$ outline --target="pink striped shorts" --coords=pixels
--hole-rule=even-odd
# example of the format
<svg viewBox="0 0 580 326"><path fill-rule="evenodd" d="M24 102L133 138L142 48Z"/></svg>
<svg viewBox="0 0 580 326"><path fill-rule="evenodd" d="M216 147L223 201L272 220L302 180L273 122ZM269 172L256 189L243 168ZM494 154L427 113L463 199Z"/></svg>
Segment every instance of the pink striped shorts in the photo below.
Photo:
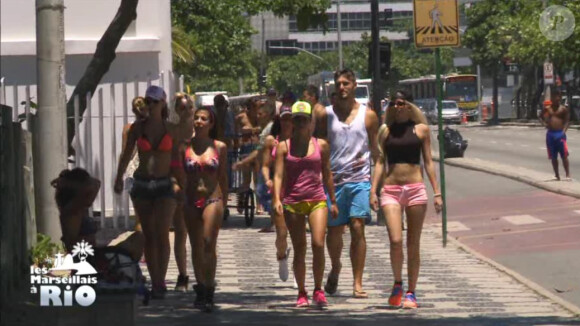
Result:
<svg viewBox="0 0 580 326"><path fill-rule="evenodd" d="M398 204L403 207L427 204L428 200L425 183L412 183L414 184L398 185L385 185L381 192L380 200L381 206L392 204Z"/></svg>

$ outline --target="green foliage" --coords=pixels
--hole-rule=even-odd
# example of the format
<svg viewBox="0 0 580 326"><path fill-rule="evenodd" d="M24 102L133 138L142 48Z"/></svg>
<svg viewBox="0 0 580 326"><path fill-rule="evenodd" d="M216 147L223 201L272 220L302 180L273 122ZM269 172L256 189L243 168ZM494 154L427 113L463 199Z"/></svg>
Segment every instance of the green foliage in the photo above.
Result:
<svg viewBox="0 0 580 326"><path fill-rule="evenodd" d="M186 32L188 42L185 46L190 47L194 58L194 62L184 62L174 55L174 69L185 75L186 82L194 91L223 90L236 94L239 89L239 78L243 80L246 92L257 91L257 73L259 64L259 55L251 50L250 36L256 32L250 25L249 17L263 11L269 10L278 15L297 15L299 26L303 28L325 23L325 11L330 5L330 0L248 0L244 1L240 0L174 0L172 4L172 25Z"/></svg>
<svg viewBox="0 0 580 326"><path fill-rule="evenodd" d="M501 60L506 56L511 39L506 23L510 19L506 12L511 12L517 6L519 1L509 0L483 0L472 5L472 7L466 11L468 22L468 27L464 35L462 42L464 46L473 50L472 57L475 64L479 64L485 68L495 70L499 69Z"/></svg>
<svg viewBox="0 0 580 326"><path fill-rule="evenodd" d="M511 15L506 23L509 32L513 39L508 48L508 55L517 62L524 65L539 65L543 63L546 58L550 59L558 69L569 69L580 66L580 2L576 1L552 1L547 5L564 5L571 10L575 17L576 23L575 29L572 35L567 39L563 41L551 41L542 35L538 24L543 8L541 2L532 1L518 0L518 9L512 17Z"/></svg>
<svg viewBox="0 0 580 326"><path fill-rule="evenodd" d="M540 15L544 9L541 1L517 0L483 0L473 4L471 8L466 10L468 21L468 27L463 38L463 44L473 50L472 57L475 63L488 68L496 69L500 67L499 62L507 57L522 65L539 65L549 58L560 69L568 69L580 66L580 5L579 1L559 0L548 1L546 6L555 5L563 5L570 9L575 16L576 26L573 34L567 40L556 42L548 40L541 32L539 28Z"/></svg>
<svg viewBox="0 0 580 326"><path fill-rule="evenodd" d="M267 72L269 84L282 91L289 90L300 93L307 85L307 77L324 70L335 70L338 66L338 51L318 53L322 60L306 53L300 53L294 56L284 56L276 57L269 63ZM392 45L391 64L390 76L384 85L385 89L392 91L398 88L398 81L402 79L413 78L431 74L435 74L434 57L431 50L418 51L412 43L397 43ZM343 66L351 69L356 72L359 78L371 78L368 72L368 59L371 37L365 32L361 37L361 41L349 45L343 48ZM453 50L449 48L441 48L442 64L442 73L448 73L454 71L453 62Z"/></svg>
<svg viewBox="0 0 580 326"><path fill-rule="evenodd" d="M51 242L51 238L44 234L38 232L36 245L30 249L30 254L31 264L35 265L39 267L51 267L51 262L54 256L59 252L65 252L64 248L61 243L55 243Z"/></svg>

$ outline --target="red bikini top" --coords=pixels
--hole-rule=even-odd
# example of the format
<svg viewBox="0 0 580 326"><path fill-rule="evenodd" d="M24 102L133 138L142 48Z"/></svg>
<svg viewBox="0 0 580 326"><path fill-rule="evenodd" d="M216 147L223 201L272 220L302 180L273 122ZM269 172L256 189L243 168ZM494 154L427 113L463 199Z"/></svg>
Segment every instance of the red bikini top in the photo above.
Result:
<svg viewBox="0 0 580 326"><path fill-rule="evenodd" d="M157 147L157 150L160 151L166 152L171 151L173 146L173 142L172 137L168 134L170 133L166 133L161 140ZM143 134L137 141L137 145L140 151L142 151L147 152L152 150L153 149L151 144L145 136Z"/></svg>

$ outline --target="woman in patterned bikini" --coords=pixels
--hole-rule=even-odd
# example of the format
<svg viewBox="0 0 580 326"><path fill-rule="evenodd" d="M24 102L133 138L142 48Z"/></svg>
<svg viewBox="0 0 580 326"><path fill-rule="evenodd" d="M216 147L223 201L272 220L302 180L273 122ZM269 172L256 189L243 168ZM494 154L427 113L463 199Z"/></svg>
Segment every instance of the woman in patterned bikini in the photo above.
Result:
<svg viewBox="0 0 580 326"><path fill-rule="evenodd" d="M215 115L209 107L202 107L195 111L193 120L195 132L195 136L181 149L179 155L185 174L185 202L184 207L185 221L188 229L192 251L192 260L198 265L196 278L197 284L193 287L196 293L195 306L208 312L212 311L214 306L215 279L217 260L216 248L218 235L223 219L223 214L227 199L227 147L223 142L215 140Z"/></svg>

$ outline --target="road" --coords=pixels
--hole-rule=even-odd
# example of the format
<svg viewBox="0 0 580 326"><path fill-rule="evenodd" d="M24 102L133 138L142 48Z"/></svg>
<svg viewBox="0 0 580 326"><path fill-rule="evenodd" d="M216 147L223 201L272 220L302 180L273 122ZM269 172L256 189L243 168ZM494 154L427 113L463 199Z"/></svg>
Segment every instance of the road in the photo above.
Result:
<svg viewBox="0 0 580 326"><path fill-rule="evenodd" d="M469 141L465 157L476 158L507 164L517 167L522 167L547 173L552 173L551 163L547 158L547 151L545 141L545 129L538 127L475 127L469 128L458 126L452 126L460 131L461 135ZM570 155L570 167L572 178L580 169L580 131L571 129L567 131L568 145ZM438 151L437 134L437 129L432 126L432 139L433 149ZM563 168L560 164L560 173L563 178L564 175Z"/></svg>
<svg viewBox="0 0 580 326"><path fill-rule="evenodd" d="M448 221L449 235L489 258L521 274L555 294L580 307L580 237L580 200L541 190L509 179L488 174L454 167L446 166ZM430 202L427 223L440 223Z"/></svg>

